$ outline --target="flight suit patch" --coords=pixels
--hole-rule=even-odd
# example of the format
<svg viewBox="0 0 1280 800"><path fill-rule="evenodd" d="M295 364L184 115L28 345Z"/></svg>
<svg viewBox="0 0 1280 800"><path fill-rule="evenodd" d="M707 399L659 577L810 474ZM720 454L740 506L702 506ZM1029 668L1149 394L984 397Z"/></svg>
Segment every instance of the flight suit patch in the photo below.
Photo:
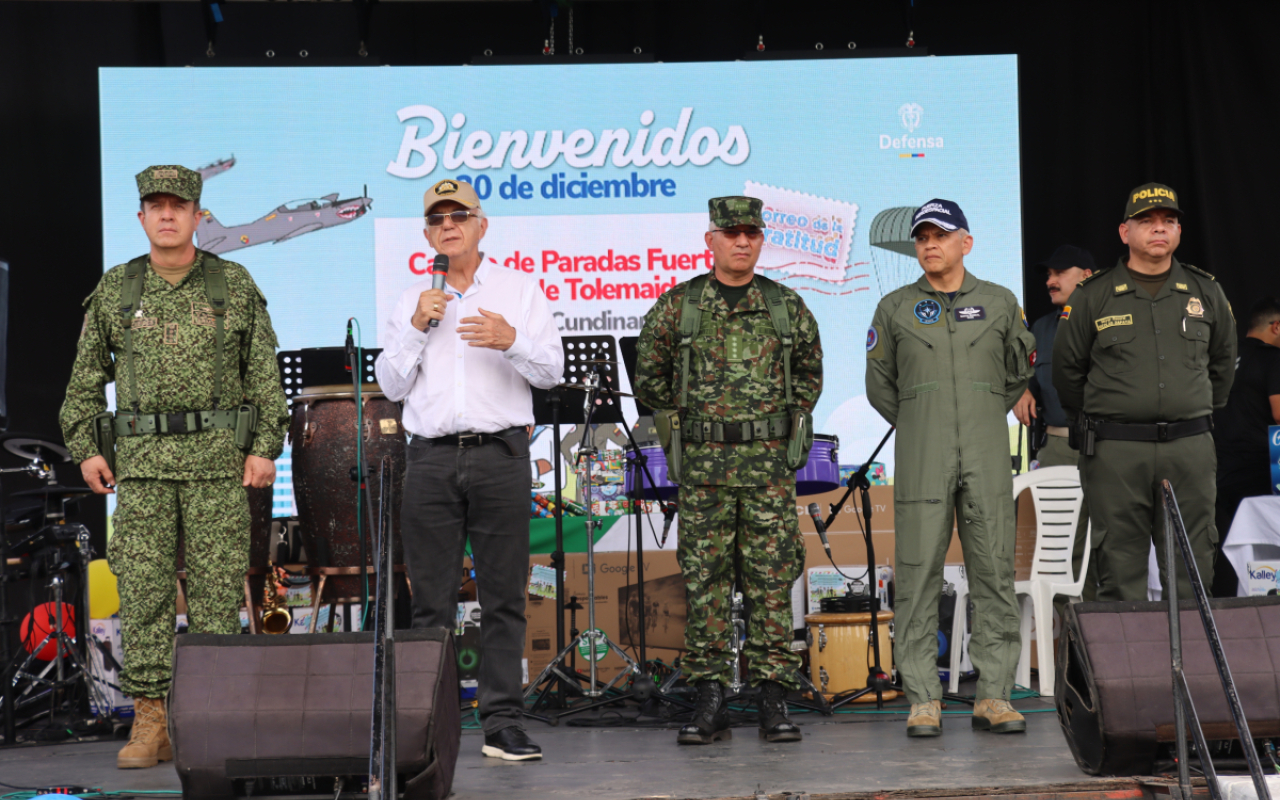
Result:
<svg viewBox="0 0 1280 800"><path fill-rule="evenodd" d="M1125 315L1114 315L1095 320L1095 327L1099 332L1111 327L1129 325L1133 325L1133 318L1130 313Z"/></svg>
<svg viewBox="0 0 1280 800"><path fill-rule="evenodd" d="M216 321L211 306L206 303L201 303L197 301L192 301L192 321L194 325L208 327L216 327Z"/></svg>
<svg viewBox="0 0 1280 800"><path fill-rule="evenodd" d="M1195 297L1191 297L1188 302L1186 309L1188 316L1196 318L1203 318L1204 314L1204 310L1201 301Z"/></svg>
<svg viewBox="0 0 1280 800"><path fill-rule="evenodd" d="M913 310L914 315L921 325L932 325L939 321L941 313L941 306L936 300L928 299L924 299L917 302Z"/></svg>
<svg viewBox="0 0 1280 800"><path fill-rule="evenodd" d="M984 306L966 306L956 308L954 313L956 321L974 321L987 319Z"/></svg>
<svg viewBox="0 0 1280 800"><path fill-rule="evenodd" d="M884 359L884 349L880 340L880 334L876 327L873 326L868 329L866 347L867 345L867 359Z"/></svg>
<svg viewBox="0 0 1280 800"><path fill-rule="evenodd" d="M178 323L167 323L164 332L164 343L170 345L174 345L178 344Z"/></svg>

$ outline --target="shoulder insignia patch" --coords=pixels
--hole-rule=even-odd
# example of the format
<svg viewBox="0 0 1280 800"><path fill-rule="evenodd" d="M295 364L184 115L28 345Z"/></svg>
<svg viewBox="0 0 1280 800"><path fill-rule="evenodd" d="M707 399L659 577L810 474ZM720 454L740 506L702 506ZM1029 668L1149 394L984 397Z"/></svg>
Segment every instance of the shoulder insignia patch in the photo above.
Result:
<svg viewBox="0 0 1280 800"><path fill-rule="evenodd" d="M1210 273L1200 268L1190 264L1181 264L1184 268L1194 273L1215 281L1217 279Z"/></svg>
<svg viewBox="0 0 1280 800"><path fill-rule="evenodd" d="M875 326L871 326L868 330L866 343L868 359L884 359L884 348L882 345L880 332Z"/></svg>
<svg viewBox="0 0 1280 800"><path fill-rule="evenodd" d="M1060 319L1065 320L1069 319L1071 311L1071 305L1067 305L1062 308L1060 315Z"/></svg>
<svg viewBox="0 0 1280 800"><path fill-rule="evenodd" d="M1100 276L1110 271L1111 267L1107 267L1094 271L1089 275L1084 277L1078 282L1077 286L1083 285L1090 281L1095 280Z"/></svg>

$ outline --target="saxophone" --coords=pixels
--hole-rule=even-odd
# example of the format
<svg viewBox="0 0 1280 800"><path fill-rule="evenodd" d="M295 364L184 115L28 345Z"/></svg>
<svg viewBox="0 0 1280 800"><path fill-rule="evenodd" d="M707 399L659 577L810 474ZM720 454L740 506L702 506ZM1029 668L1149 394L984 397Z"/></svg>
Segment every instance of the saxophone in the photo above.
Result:
<svg viewBox="0 0 1280 800"><path fill-rule="evenodd" d="M281 634L288 633L292 624L292 617L283 598L277 572L284 573L281 568L271 565L268 570L264 584L262 608L262 631L267 634Z"/></svg>

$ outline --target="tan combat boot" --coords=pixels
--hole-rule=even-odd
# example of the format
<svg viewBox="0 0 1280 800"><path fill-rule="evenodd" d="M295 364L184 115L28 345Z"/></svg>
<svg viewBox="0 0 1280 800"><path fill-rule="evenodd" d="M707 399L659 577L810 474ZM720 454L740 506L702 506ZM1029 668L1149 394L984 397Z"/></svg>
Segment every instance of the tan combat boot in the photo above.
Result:
<svg viewBox="0 0 1280 800"><path fill-rule="evenodd" d="M1026 728L1025 718L1011 706L1007 700L999 699L985 699L980 701L975 705L972 720L972 727L976 730L989 730L995 733L1025 732Z"/></svg>
<svg viewBox="0 0 1280 800"><path fill-rule="evenodd" d="M162 761L171 761L173 757L171 745L167 729L167 717L164 699L142 698L135 698L134 703L135 715L129 742L118 754L117 765L119 769L129 769L153 767Z"/></svg>
<svg viewBox="0 0 1280 800"><path fill-rule="evenodd" d="M941 703L937 700L921 703L912 704L910 715L907 722L907 736L912 737L933 737L942 735L941 720Z"/></svg>

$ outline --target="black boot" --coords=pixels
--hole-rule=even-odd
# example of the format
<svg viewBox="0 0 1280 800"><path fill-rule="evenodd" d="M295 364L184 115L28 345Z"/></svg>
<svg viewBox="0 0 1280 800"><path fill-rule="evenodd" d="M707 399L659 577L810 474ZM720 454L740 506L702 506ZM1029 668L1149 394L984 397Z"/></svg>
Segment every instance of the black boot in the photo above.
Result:
<svg viewBox="0 0 1280 800"><path fill-rule="evenodd" d="M709 744L721 739L728 740L732 738L724 696L724 687L716 681L703 680L697 684L698 693L697 704L692 722L680 729L677 740L679 744Z"/></svg>
<svg viewBox="0 0 1280 800"><path fill-rule="evenodd" d="M773 681L764 681L760 684L757 702L759 713L759 736L769 742L780 742L801 741L802 735L798 727L789 720L786 699L786 690L780 683Z"/></svg>

